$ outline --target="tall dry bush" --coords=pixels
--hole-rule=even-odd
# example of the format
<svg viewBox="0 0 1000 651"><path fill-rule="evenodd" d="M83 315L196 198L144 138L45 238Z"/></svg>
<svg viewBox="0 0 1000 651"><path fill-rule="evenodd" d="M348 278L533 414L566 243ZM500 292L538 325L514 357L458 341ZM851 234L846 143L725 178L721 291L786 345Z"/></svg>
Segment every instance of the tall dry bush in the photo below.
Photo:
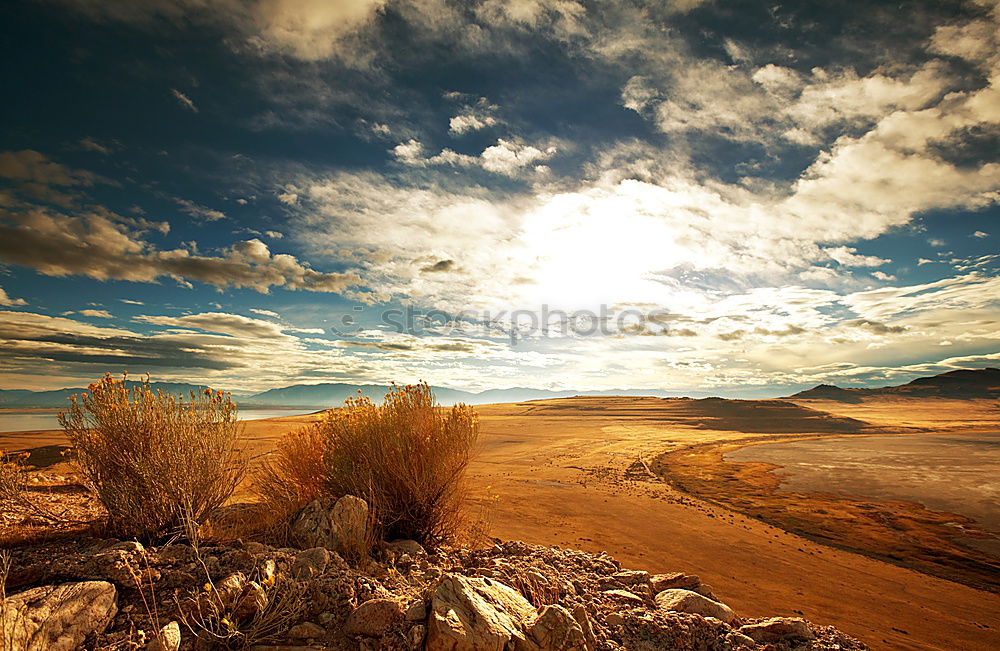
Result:
<svg viewBox="0 0 1000 651"><path fill-rule="evenodd" d="M452 538L461 524L462 484L473 446L479 435L479 417L471 407L461 404L448 409L439 408L427 383L392 388L382 404L376 404L366 397L349 398L342 409L331 411L317 429L324 437L326 448L326 489L335 497L350 494L366 498L374 509L376 525L387 539L408 538L433 546Z"/></svg>
<svg viewBox="0 0 1000 651"><path fill-rule="evenodd" d="M77 453L77 463L108 514L108 529L113 535L148 538L179 525L184 512L200 521L231 495L247 470L247 458L237 446L244 427L237 419L237 409L230 395L205 389L202 393L191 393L189 399L152 390L147 380L130 387L107 374L99 381L89 385L89 392L73 397L70 410L59 415L60 422Z"/></svg>

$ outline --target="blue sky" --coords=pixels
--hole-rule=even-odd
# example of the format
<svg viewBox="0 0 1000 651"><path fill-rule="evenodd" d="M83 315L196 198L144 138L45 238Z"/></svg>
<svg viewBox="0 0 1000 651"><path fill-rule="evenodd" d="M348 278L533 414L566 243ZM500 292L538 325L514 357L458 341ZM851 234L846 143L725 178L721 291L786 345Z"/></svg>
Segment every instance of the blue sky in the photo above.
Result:
<svg viewBox="0 0 1000 651"><path fill-rule="evenodd" d="M0 107L0 388L52 388L77 385L110 370L254 391L296 383L414 381L472 390L513 386L565 389L649 388L766 396L823 382L853 385L885 384L952 369L997 365L1000 354L1000 206L1000 10L995 2L647 2L552 0L259 0L255 2L187 0L50 0L3 3L0 25L6 100Z"/></svg>

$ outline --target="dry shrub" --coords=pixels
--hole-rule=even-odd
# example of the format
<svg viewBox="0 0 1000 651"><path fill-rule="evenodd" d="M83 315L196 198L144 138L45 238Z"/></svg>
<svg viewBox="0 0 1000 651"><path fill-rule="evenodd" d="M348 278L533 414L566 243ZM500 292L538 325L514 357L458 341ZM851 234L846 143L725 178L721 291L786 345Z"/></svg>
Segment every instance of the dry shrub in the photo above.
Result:
<svg viewBox="0 0 1000 651"><path fill-rule="evenodd" d="M108 530L115 536L148 538L178 525L186 508L198 521L219 506L232 494L245 472L247 465L246 456L236 446L244 428L237 418L236 406L229 395L207 389L201 394L190 393L190 400L152 390L147 380L128 388L123 380L117 380L107 374L78 399L74 395L69 412L59 414L60 422L77 452L76 462L108 514Z"/></svg>
<svg viewBox="0 0 1000 651"><path fill-rule="evenodd" d="M252 490L259 500L263 513L272 522L264 523L269 530L274 524L287 520L290 515L322 494L327 481L325 457L326 439L319 424L310 424L282 438L273 452L269 454L255 474Z"/></svg>
<svg viewBox="0 0 1000 651"><path fill-rule="evenodd" d="M326 448L326 489L335 497L351 494L365 498L373 508L379 533L387 539L408 538L433 546L453 538L461 524L462 482L479 429L478 416L472 408L461 404L448 409L439 408L427 383L394 388L379 406L366 397L348 398L343 409L331 411L315 429L322 433Z"/></svg>

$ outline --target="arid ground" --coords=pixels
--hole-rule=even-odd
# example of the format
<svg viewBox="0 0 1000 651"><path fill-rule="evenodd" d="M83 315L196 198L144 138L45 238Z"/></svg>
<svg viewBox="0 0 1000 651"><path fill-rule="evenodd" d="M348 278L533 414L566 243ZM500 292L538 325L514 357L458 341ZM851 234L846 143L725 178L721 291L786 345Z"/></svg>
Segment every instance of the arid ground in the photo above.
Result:
<svg viewBox="0 0 1000 651"><path fill-rule="evenodd" d="M685 571L698 574L723 601L745 616L769 614L796 615L835 626L879 649L1000 649L1000 602L996 560L958 545L945 527L957 517L928 511L909 503L879 503L781 491L767 464L732 464L722 458L726 450L768 441L802 437L998 431L1000 412L990 401L871 399L859 403L701 400L638 398L574 398L478 407L484 429L479 452L470 469L472 501L491 522L494 537L611 553L626 565L655 571ZM65 442L59 432L0 434L0 448L35 450L30 461L57 475L70 473L58 450ZM254 454L265 453L277 438L316 417L299 416L248 422L247 433ZM659 476L627 471L639 457L649 463ZM966 584L991 586L993 591L975 589Z"/></svg>

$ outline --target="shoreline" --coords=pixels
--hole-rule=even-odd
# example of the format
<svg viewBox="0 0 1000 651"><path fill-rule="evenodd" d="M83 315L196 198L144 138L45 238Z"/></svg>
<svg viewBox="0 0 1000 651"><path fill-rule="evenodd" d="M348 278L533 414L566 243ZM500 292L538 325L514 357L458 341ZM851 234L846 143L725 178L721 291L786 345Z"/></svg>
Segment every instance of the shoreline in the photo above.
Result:
<svg viewBox="0 0 1000 651"><path fill-rule="evenodd" d="M725 460L726 455L751 446L823 439L847 439L886 436L887 432L775 435L720 442L706 442L668 451L657 456L649 467L673 488L687 495L759 520L822 545L871 558L994 594L1000 594L1000 559L961 541L997 537L971 517L948 511L932 509L915 500L875 498L846 492L796 491L782 488L784 480L776 474L783 466L769 462ZM936 432L941 435L980 433L963 429L950 432ZM926 432L896 432L893 436L921 436Z"/></svg>

